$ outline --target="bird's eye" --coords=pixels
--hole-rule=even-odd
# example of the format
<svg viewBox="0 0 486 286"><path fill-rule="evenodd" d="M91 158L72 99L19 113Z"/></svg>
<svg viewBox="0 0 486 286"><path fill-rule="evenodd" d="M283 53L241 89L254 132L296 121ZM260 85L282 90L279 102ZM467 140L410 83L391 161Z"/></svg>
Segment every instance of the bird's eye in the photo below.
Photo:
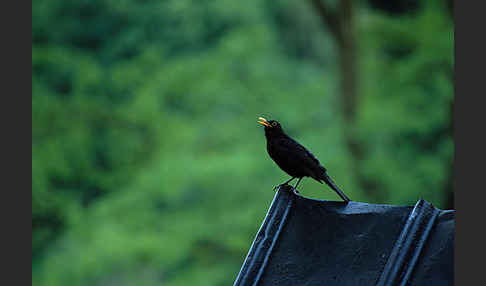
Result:
<svg viewBox="0 0 486 286"><path fill-rule="evenodd" d="M272 126L277 126L277 122L272 122Z"/></svg>

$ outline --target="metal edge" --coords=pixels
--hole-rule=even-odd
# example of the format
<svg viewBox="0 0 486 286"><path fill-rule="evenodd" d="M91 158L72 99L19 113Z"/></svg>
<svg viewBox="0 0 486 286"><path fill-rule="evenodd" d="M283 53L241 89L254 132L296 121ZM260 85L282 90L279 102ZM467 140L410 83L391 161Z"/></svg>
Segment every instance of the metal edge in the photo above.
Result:
<svg viewBox="0 0 486 286"><path fill-rule="evenodd" d="M402 231L399 236L379 278L376 286L395 285L406 285L410 278L416 263L425 243L436 220L439 210L427 201L421 199L416 204L409 216Z"/></svg>
<svg viewBox="0 0 486 286"><path fill-rule="evenodd" d="M253 241L248 253L238 274L233 285L235 286L252 285L257 285L261 277L268 262L271 253L278 239L280 233L283 228L288 216L291 207L295 198L292 192L285 189L278 188L263 222Z"/></svg>

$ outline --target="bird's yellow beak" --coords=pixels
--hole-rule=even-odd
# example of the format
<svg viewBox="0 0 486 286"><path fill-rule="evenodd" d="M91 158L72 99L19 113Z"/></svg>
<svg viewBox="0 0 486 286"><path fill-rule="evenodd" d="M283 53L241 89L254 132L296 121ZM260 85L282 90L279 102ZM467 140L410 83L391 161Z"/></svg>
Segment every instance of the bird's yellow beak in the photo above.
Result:
<svg viewBox="0 0 486 286"><path fill-rule="evenodd" d="M258 123L262 125L267 127L271 127L271 124L269 123L268 122L265 118L261 117L257 118L259 119Z"/></svg>

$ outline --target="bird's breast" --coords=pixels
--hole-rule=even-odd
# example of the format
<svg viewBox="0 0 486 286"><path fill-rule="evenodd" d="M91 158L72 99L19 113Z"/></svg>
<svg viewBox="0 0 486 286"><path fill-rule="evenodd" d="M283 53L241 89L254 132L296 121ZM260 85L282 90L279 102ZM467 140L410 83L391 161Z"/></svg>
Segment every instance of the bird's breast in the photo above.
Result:
<svg viewBox="0 0 486 286"><path fill-rule="evenodd" d="M297 155L293 153L291 148L289 149L288 143L283 140L271 140L267 142L267 151L269 155L276 164L284 171L291 176L300 177L304 175L302 167L299 161Z"/></svg>

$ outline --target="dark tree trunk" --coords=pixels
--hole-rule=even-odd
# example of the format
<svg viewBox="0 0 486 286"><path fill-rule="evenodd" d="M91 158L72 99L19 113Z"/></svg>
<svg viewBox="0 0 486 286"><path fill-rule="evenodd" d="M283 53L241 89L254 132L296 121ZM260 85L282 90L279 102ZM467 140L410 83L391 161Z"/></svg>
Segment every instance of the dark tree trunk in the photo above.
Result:
<svg viewBox="0 0 486 286"><path fill-rule="evenodd" d="M359 140L356 125L357 111L357 107L359 103L358 86L357 51L357 46L354 9L354 2L351 0L343 0L339 1L336 9L332 9L320 0L312 0L315 9L335 40L338 53L338 58L340 77L340 94L339 99L341 112L344 125L343 128L346 145L351 154L351 169L356 180L361 189L371 198L375 199L379 199L376 184L366 178L362 171L362 163L365 156L362 145Z"/></svg>

